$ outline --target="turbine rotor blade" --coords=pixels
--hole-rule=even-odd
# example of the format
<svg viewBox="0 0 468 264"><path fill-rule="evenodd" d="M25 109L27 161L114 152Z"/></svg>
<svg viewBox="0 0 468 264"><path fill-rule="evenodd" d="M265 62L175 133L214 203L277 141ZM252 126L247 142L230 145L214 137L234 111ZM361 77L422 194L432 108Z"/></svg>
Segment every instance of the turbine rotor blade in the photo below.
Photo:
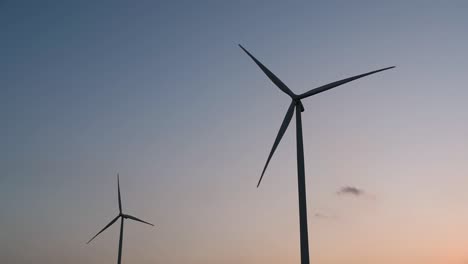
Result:
<svg viewBox="0 0 468 264"><path fill-rule="evenodd" d="M88 244L95 238L109 227L114 223L117 221L120 216L119 214L117 217L116 217L108 224L100 231L92 238L85 244Z"/></svg>
<svg viewBox="0 0 468 264"><path fill-rule="evenodd" d="M336 87L355 80L363 77L383 71L394 68L396 67L394 66L390 67L389 67L377 70L362 74L351 77L337 81L327 84L311 90L298 96L300 100L308 97L325 91Z"/></svg>
<svg viewBox="0 0 468 264"><path fill-rule="evenodd" d="M292 98L296 98L297 96L276 76L266 67L259 61L249 52L241 45L239 43L239 47L255 62L268 77L278 88L287 94Z"/></svg>
<svg viewBox="0 0 468 264"><path fill-rule="evenodd" d="M268 165L277 147L286 131L291 120L294 112L295 107L295 103L296 102L292 101L287 111L284 119L279 130L276 138L265 165L260 178L258 182L257 187L258 188L261 182Z"/></svg>
<svg viewBox="0 0 468 264"><path fill-rule="evenodd" d="M141 222L149 225L154 226L154 225L148 222L142 220L130 215L123 215L125 219L126 218L131 219L135 221Z"/></svg>
<svg viewBox="0 0 468 264"><path fill-rule="evenodd" d="M121 215L122 213L122 205L121 200L120 187L119 178L119 174L117 174L118 184L118 195L119 211Z"/></svg>

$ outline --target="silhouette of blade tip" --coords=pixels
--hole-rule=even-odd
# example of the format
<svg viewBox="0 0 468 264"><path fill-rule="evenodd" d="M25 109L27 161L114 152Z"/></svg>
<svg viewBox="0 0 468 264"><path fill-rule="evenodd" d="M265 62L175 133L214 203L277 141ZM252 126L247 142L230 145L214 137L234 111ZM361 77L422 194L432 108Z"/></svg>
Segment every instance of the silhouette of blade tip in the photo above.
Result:
<svg viewBox="0 0 468 264"><path fill-rule="evenodd" d="M265 167L257 184L257 187L258 189L262 181L264 174L266 170L267 165L266 167L265 165Z"/></svg>
<svg viewBox="0 0 468 264"><path fill-rule="evenodd" d="M87 242L85 243L88 244L94 240L97 236L97 235L92 238Z"/></svg>
<svg viewBox="0 0 468 264"><path fill-rule="evenodd" d="M252 56L249 52L250 51L247 51L240 43L239 46L249 57L253 57Z"/></svg>
<svg viewBox="0 0 468 264"><path fill-rule="evenodd" d="M112 220L100 231L93 237L86 243L88 244L97 237L103 232L117 221L121 215L116 216L113 220Z"/></svg>

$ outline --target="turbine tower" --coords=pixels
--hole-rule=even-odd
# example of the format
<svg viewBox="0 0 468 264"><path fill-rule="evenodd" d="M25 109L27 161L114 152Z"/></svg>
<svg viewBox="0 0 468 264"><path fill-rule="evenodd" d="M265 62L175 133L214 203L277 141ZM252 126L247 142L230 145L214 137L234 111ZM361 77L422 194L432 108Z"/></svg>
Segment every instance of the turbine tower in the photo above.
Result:
<svg viewBox="0 0 468 264"><path fill-rule="evenodd" d="M309 264L309 253L308 236L307 217L306 194L305 172L302 127L302 123L301 114L304 110L301 100L336 87L363 77L379 72L394 68L394 66L381 69L358 75L337 81L321 86L299 95L294 93L276 76L250 53L241 45L239 44L240 48L251 58L277 87L289 96L292 100L284 118L265 165L257 185L258 189L268 165L276 149L288 127L295 111L296 114L296 132L297 154L298 186L299 213L300 227L301 262L301 264Z"/></svg>
<svg viewBox="0 0 468 264"><path fill-rule="evenodd" d="M121 219L120 232L119 246L118 255L118 259L117 264L121 264L122 248L123 239L123 235L124 219L129 219L143 223L153 226L155 226L154 225L148 222L142 220L130 215L122 213L122 209L121 196L120 191L119 174L117 174L118 188L118 195L119 213L115 218L100 231L92 238L86 243L88 244L95 238L113 224L120 218Z"/></svg>

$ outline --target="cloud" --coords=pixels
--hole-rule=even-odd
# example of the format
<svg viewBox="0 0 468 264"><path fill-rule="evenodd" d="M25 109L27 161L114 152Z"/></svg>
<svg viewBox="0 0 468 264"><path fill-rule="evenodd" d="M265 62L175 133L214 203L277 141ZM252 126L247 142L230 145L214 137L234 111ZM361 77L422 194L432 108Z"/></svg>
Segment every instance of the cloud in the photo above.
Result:
<svg viewBox="0 0 468 264"><path fill-rule="evenodd" d="M365 193L365 191L356 187L350 186L346 186L337 191L337 195L349 195L358 197L364 195Z"/></svg>
<svg viewBox="0 0 468 264"><path fill-rule="evenodd" d="M333 214L329 214L321 212L317 212L313 214L314 218L326 220L334 220L338 219L338 216L337 216Z"/></svg>
<svg viewBox="0 0 468 264"><path fill-rule="evenodd" d="M330 217L329 216L321 213L316 213L315 212L314 217L319 218L325 219Z"/></svg>

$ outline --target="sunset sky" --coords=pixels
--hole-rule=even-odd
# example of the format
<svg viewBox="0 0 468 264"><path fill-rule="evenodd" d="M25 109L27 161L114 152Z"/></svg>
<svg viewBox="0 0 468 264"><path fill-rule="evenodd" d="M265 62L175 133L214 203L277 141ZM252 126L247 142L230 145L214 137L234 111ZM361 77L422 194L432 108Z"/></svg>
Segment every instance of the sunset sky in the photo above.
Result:
<svg viewBox="0 0 468 264"><path fill-rule="evenodd" d="M295 126L291 125L273 157L260 188L255 188L263 166L290 101L236 45L241 43L298 94L332 81L392 65L397 68L379 73L304 100L303 124L311 264L468 264L468 1L207 1L0 1L0 251L0 263L45 263L49 264L116 263L119 227L115 225L86 246L86 242L118 213L116 173L120 173L124 211L155 224L155 228L126 221L122 263L209 264L300 263L295 138Z"/></svg>

